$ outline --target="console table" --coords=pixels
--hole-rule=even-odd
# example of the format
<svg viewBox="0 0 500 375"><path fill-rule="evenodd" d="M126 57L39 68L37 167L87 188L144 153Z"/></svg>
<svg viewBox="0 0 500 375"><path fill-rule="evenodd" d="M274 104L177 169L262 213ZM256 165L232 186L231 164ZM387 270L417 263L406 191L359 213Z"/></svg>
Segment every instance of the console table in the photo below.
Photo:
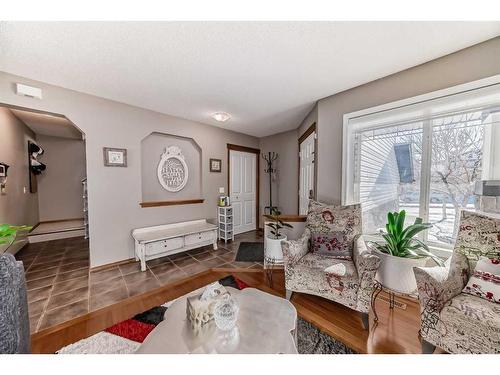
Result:
<svg viewBox="0 0 500 375"><path fill-rule="evenodd" d="M134 229L132 235L135 241L135 258L141 262L141 270L146 271L146 261L157 258L182 252L192 249L212 244L215 251L217 248L217 226L209 223L204 219L198 220Z"/></svg>

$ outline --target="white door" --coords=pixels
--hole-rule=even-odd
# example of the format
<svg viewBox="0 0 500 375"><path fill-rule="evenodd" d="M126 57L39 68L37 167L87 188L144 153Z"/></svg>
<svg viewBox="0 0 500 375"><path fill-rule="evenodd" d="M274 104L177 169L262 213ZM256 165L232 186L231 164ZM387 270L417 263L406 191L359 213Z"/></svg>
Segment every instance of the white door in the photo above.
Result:
<svg viewBox="0 0 500 375"><path fill-rule="evenodd" d="M233 208L233 228L234 234L241 233L257 229L256 224L256 154L230 150L230 184L229 188L231 204Z"/></svg>
<svg viewBox="0 0 500 375"><path fill-rule="evenodd" d="M299 215L306 215L308 210L308 204L309 198L313 196L314 192L314 168L315 146L315 132L312 132L300 145L300 164L299 187Z"/></svg>

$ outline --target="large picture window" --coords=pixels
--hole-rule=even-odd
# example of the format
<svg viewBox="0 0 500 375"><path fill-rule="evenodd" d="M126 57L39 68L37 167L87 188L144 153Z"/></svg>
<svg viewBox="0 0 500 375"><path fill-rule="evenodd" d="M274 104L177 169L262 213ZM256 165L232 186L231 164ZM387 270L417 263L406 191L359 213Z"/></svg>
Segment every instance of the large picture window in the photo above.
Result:
<svg viewBox="0 0 500 375"><path fill-rule="evenodd" d="M433 224L422 239L432 246L442 248L450 248L455 241L458 223L458 214L461 209L476 210L480 208L478 198L474 193L476 181L498 177L499 165L494 163L499 153L494 146L494 140L500 137L500 95L494 103L492 95L485 95L483 99L476 93L472 106L465 106L470 100L458 97L454 102L447 97L444 106L443 101L429 102L365 117L357 117L345 127L344 146L348 154L344 177L349 176L344 186L347 190L347 203L362 203L364 233L375 233L385 226L388 211L406 210L409 222L418 216Z"/></svg>

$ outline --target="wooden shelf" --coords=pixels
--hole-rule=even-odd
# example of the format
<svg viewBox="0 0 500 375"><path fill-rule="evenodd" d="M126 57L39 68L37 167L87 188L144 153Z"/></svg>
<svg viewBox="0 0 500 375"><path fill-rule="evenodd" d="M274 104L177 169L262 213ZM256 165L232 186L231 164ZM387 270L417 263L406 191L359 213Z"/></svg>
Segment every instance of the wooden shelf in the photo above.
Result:
<svg viewBox="0 0 500 375"><path fill-rule="evenodd" d="M279 215L279 219L284 222L305 222L307 218L307 215ZM266 219L273 220L273 218L271 215L265 214L267 215L263 215Z"/></svg>
<svg viewBox="0 0 500 375"><path fill-rule="evenodd" d="M204 199L193 199L189 200L179 200L163 201L159 201L141 202L140 204L141 208L159 207L162 206L182 205L193 204L199 204L204 202Z"/></svg>

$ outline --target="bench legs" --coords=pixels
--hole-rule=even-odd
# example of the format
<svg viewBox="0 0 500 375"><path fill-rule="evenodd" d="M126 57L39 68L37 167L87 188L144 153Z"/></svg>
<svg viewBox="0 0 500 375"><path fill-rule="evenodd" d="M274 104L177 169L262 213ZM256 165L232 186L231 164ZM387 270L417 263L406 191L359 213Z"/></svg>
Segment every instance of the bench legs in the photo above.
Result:
<svg viewBox="0 0 500 375"><path fill-rule="evenodd" d="M140 253L138 257L141 263L141 270L142 272L146 271L146 267L145 252L145 246L144 244L140 246ZM136 255L137 257L137 254Z"/></svg>
<svg viewBox="0 0 500 375"><path fill-rule="evenodd" d="M217 236L217 232L215 232L215 234L213 244L213 250L217 250L218 249L218 245L217 243L218 239Z"/></svg>

